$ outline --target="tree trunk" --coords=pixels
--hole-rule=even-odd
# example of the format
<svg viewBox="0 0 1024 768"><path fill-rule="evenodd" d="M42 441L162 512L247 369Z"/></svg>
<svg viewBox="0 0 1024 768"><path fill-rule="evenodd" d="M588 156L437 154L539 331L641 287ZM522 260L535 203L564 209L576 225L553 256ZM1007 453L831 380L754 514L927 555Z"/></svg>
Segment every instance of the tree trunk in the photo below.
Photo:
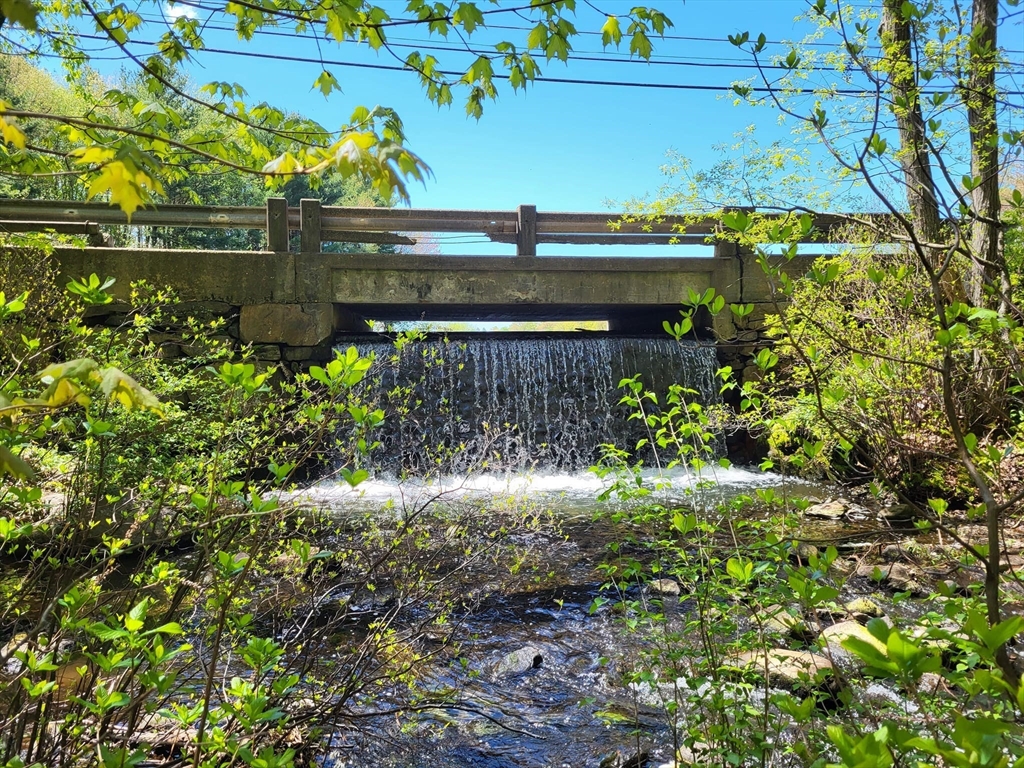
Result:
<svg viewBox="0 0 1024 768"><path fill-rule="evenodd" d="M890 84L900 141L899 158L902 166L908 203L917 239L926 243L939 243L941 238L939 210L930 161L930 154L925 138L925 127L919 97L919 90L911 48L911 26L901 13L902 0L885 0L883 7L882 40L886 63L890 76ZM929 264L936 265L933 254L929 253Z"/></svg>
<svg viewBox="0 0 1024 768"><path fill-rule="evenodd" d="M968 280L968 296L976 306L999 308L1005 270L1000 244L998 220L1000 215L999 184L999 145L994 141L998 136L995 73L997 62L996 40L998 16L998 0L973 0L968 72L963 95L966 104L971 146L971 175L980 182L971 192L972 207L976 217L971 226L972 265ZM986 290L987 285L997 291Z"/></svg>

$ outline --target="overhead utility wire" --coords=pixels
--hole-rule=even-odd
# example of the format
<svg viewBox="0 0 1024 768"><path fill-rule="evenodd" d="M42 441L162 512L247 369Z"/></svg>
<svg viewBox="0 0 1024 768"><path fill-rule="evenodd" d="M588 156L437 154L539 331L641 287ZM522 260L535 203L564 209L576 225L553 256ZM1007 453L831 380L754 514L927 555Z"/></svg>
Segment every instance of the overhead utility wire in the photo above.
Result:
<svg viewBox="0 0 1024 768"><path fill-rule="evenodd" d="M732 43L726 38L717 38L664 34L659 34L658 39L697 42ZM211 6L195 0L175 0L174 5L190 7L214 13L228 14L223 7ZM532 10L551 4L551 2L541 2L536 5L513 8L482 11L483 15L512 12L517 13L524 10ZM525 32L532 31L533 27L495 24L485 24L480 27L487 30L507 30ZM370 27L410 25L421 25L429 23L431 19L405 19L377 25L369 24ZM831 43L823 41L807 41L798 44L813 47L843 48L842 43ZM324 21L296 17L289 13L281 12L281 16L312 24L317 23L324 25ZM766 40L767 45L775 45L792 46L794 41ZM602 36L603 33L586 30L577 30L577 34L589 36ZM245 3L241 4L272 15L278 12ZM1007 53L1024 53L1024 50L1002 49ZM439 17L438 21L448 19Z"/></svg>
<svg viewBox="0 0 1024 768"><path fill-rule="evenodd" d="M322 67L326 65L382 71L409 72L414 70L404 66L363 63L247 51L241 51L206 47L196 51L230 56L314 64ZM719 92L732 92L732 86L599 80L538 76L532 81L564 84L670 90ZM750 86L748 92L770 94L784 89L788 94L805 95L821 95L824 90L833 95L860 97L874 96L872 92L864 89L824 89L779 87L775 89L764 87ZM462 72L438 70L438 74L448 77L462 77ZM1024 91L1002 90L1000 96L1023 96ZM130 44L157 46L155 41L131 40ZM938 89L921 89L923 95L946 92ZM508 75L493 74L493 80L510 80ZM83 37L98 38L99 36L82 33Z"/></svg>
<svg viewBox="0 0 1024 768"><path fill-rule="evenodd" d="M204 52L224 55L303 63L385 71L408 72L412 71L409 67L392 65L362 63L265 53L259 53L213 48L202 48ZM639 82L604 80L589 80L543 76L536 76L532 82L545 82L566 84L692 91L714 91L725 92L733 90L731 86ZM781 90L791 94L821 95L824 89L830 94L848 96L873 97L875 93L862 89L829 89L795 88L780 86L778 88L750 87L749 92L769 94ZM448 77L462 77L464 72L438 70L438 74ZM1001 91L1001 96L1023 96L1024 91ZM927 95L947 92L940 89L921 89L921 93ZM493 74L493 80L509 80L509 75ZM154 44L136 41L140 44Z"/></svg>
<svg viewBox="0 0 1024 768"><path fill-rule="evenodd" d="M844 43L834 43L823 41L802 41L766 40L766 44L771 45L789 46L798 45L812 47L844 48ZM658 35L658 39L698 42L733 43L727 38L711 38L707 37L664 34ZM485 29L496 29L526 32L532 31L532 27L509 25L487 25ZM589 30L577 30L577 34L589 36L602 36L603 33ZM1002 49L1006 53L1022 54L1024 50ZM881 46L870 46L876 49L881 50Z"/></svg>
<svg viewBox="0 0 1024 768"><path fill-rule="evenodd" d="M760 68L750 63L724 63L680 60L676 61L648 61L639 59L593 55L582 55L569 53L570 60L610 64L638 64L662 66L678 66L698 68L725 69L736 69L748 71L755 74ZM440 51L483 56L496 55L495 52L478 49L467 49L455 46L444 47L434 44L416 45L409 43L398 43L390 42L389 47L434 51ZM294 34L269 30L259 30L256 34L261 35L295 38ZM108 40L106 36L78 32L77 37L99 40ZM791 71L787 67L780 65L763 65L760 69ZM834 72L841 71L836 67L815 67L816 71ZM205 25L217 31L233 31L233 28L210 25ZM130 41L144 45L158 45L151 41ZM1005 69L997 72L1001 74L1021 71ZM197 52L216 50L211 48L194 49ZM345 66L344 64L323 61L335 65ZM236 55L245 55L242 51ZM223 49L216 49L219 53Z"/></svg>
<svg viewBox="0 0 1024 768"><path fill-rule="evenodd" d="M580 51L569 53L568 58L572 60L616 64L633 64L720 69L738 69L756 72L758 68L754 65L741 59L724 59L715 62L703 60L698 57L662 56L659 61L608 55L600 52ZM408 42L394 42L394 37L387 42L391 48L399 48L432 51L439 51L484 56L495 56L501 54L495 51L478 48L466 48L454 45L444 45L428 41L421 42L411 38L396 38ZM272 30L259 29L255 34L296 39L295 33ZM206 23L203 28L218 31L234 31L233 27ZM765 64L760 69L771 70L789 70L783 65ZM832 72L845 71L834 67L816 65L815 70ZM161 19L150 16L146 20L160 23ZM997 70L1001 73L1020 70L1008 68ZM1024 62L1020 66L1024 70Z"/></svg>

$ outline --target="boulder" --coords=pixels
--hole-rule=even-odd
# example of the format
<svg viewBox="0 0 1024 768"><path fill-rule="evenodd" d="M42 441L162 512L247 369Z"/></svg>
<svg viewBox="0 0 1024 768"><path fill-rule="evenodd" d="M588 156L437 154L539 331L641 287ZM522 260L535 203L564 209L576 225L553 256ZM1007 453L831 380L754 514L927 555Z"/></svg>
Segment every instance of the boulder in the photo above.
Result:
<svg viewBox="0 0 1024 768"><path fill-rule="evenodd" d="M662 578L653 580L646 585L648 591L652 594L670 596L680 596L680 586L676 581L666 578Z"/></svg>
<svg viewBox="0 0 1024 768"><path fill-rule="evenodd" d="M807 508L803 513L809 517L828 519L839 519L845 516L852 506L850 501L843 498L837 499L813 505Z"/></svg>
<svg viewBox="0 0 1024 768"><path fill-rule="evenodd" d="M878 604L871 600L866 598L857 598L846 603L844 608L853 618L861 623L865 623L873 618L880 618L884 616L884 612Z"/></svg>
<svg viewBox="0 0 1024 768"><path fill-rule="evenodd" d="M842 642L849 638L855 638L865 641L883 653L886 653L886 646L871 634L866 627L856 621L849 620L835 624L823 630L819 638L822 645L828 648L831 657L845 666L858 667L864 666L863 662L843 647Z"/></svg>
<svg viewBox="0 0 1024 768"><path fill-rule="evenodd" d="M537 647L530 645L506 654L494 667L494 678L509 677L521 674L531 669L540 667L543 662L543 655Z"/></svg>
<svg viewBox="0 0 1024 768"><path fill-rule="evenodd" d="M761 650L745 652L731 658L726 665L767 676L769 682L792 688L801 688L821 686L828 683L835 673L835 669L831 661L824 656L807 651L795 651L784 649L774 649L766 652Z"/></svg>

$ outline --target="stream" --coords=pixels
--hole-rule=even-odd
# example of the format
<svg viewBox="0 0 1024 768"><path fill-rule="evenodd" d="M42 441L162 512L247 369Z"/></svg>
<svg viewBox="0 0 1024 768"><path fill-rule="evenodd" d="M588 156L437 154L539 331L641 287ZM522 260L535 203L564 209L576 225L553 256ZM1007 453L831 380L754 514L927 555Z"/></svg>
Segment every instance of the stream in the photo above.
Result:
<svg viewBox="0 0 1024 768"><path fill-rule="evenodd" d="M326 768L346 768L365 765L504 768L518 767L627 765L640 751L652 767L669 762L673 752L667 717L661 708L638 705L620 677L625 663L637 656L639 635L626 629L621 615L608 604L592 612L593 601L601 595L602 577L596 566L607 557L607 546L623 533L605 517L594 519L597 497L609 482L587 472L450 476L433 482L369 479L354 489L342 484L323 484L304 493L311 501L344 514L365 513L384 508L407 509L432 500L471 502L484 511L492 503L515 503L551 511L559 522L558 536L543 532L521 534L519 543L542 558L555 587L509 593L498 590L486 593L474 610L459 618L460 657L435 662L423 673L427 690L458 690L458 705L376 720L362 732L342 733L321 764ZM670 506L708 507L769 487L779 494L824 499L829 489L748 468L714 469L715 484L704 488L693 475L679 470L669 476L646 473L645 481L669 480L647 500ZM502 669L508 657L525 654L527 659L510 672ZM666 597L666 610L679 611L679 597ZM613 510L618 503L611 499L602 506Z"/></svg>

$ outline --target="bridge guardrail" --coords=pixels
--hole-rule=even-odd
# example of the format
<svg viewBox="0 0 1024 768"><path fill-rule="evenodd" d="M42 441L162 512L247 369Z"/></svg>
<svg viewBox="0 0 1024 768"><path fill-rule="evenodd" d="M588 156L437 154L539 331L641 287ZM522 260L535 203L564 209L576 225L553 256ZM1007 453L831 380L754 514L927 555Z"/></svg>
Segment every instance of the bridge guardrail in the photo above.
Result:
<svg viewBox="0 0 1024 768"><path fill-rule="evenodd" d="M616 214L594 213L538 212L534 205L521 205L515 210L465 210L323 206L318 199L303 199L298 208L289 206L284 198L269 198L265 207L165 205L155 209L138 209L129 222L123 211L102 202L0 199L0 231L41 231L50 229L63 234L87 235L91 245L105 245L101 225L208 229L256 229L266 231L268 251L288 252L292 232L300 232L300 251L307 253L321 252L323 242L342 242L414 245L422 234L443 233L482 234L493 242L515 244L517 256L536 256L538 244L595 245L634 245L707 244L708 236L718 231L721 225L714 216L662 216L653 221L620 219ZM815 220L818 232L829 230L845 222L839 215L818 215ZM714 255L729 256L736 250L727 243L718 243Z"/></svg>

